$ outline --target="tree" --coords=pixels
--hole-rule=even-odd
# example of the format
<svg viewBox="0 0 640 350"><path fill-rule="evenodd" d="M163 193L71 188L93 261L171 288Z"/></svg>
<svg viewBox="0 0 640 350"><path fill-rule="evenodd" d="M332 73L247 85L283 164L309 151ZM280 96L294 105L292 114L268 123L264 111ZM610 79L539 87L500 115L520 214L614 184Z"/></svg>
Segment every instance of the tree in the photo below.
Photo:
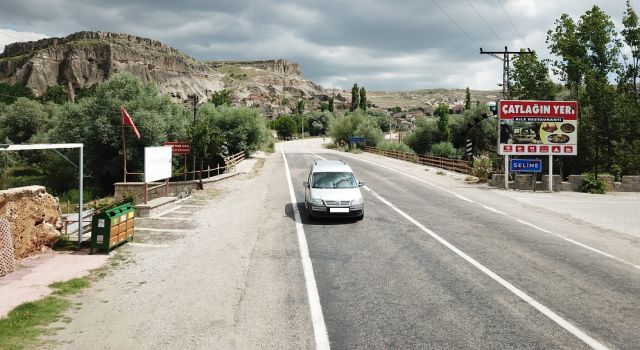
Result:
<svg viewBox="0 0 640 350"><path fill-rule="evenodd" d="M186 135L186 127L189 123L189 110L173 102L168 95L161 95L152 83L145 84L137 77L127 73L120 73L97 85L93 96L81 99L76 103L68 103L60 106L55 128L51 131L51 138L53 142L85 143L85 173L88 177L87 185L99 188L105 193L112 193L113 183L122 180L122 151L120 106L124 105L140 132L142 137L138 139L127 129L125 135L127 146L128 171L140 172L144 163L144 147L160 145L164 141L172 139L183 139Z"/></svg>
<svg viewBox="0 0 640 350"><path fill-rule="evenodd" d="M350 111L352 112L356 110L359 106L360 91L359 90L357 83L354 83L354 85L351 92L351 106Z"/></svg>
<svg viewBox="0 0 640 350"><path fill-rule="evenodd" d="M62 104L67 102L67 94L64 88L60 85L56 84L48 87L44 94L39 99L44 102L52 102L58 104Z"/></svg>
<svg viewBox="0 0 640 350"><path fill-rule="evenodd" d="M633 92L634 100L638 103L639 98L637 86L640 66L640 25L638 17L629 0L626 3L627 8L622 21L624 28L621 33L627 46L629 47L631 54L630 62L628 63L620 73L620 76L618 86L624 91L625 89Z"/></svg>
<svg viewBox="0 0 640 350"><path fill-rule="evenodd" d="M511 76L513 83L511 89L512 96L519 99L542 100L553 100L557 91L556 85L554 84L549 75L549 71L545 63L539 61L535 52L528 54L522 54L517 56L513 63L513 68Z"/></svg>
<svg viewBox="0 0 640 350"><path fill-rule="evenodd" d="M306 119L308 122L310 135L315 136L321 135L325 135L328 131L329 125L333 117L332 113L326 111L321 112L312 112L306 115Z"/></svg>
<svg viewBox="0 0 640 350"><path fill-rule="evenodd" d="M328 101L328 111L332 113L334 112L334 97L330 97Z"/></svg>
<svg viewBox="0 0 640 350"><path fill-rule="evenodd" d="M548 30L546 42L549 46L550 52L560 57L560 59L552 61L555 73L560 75L561 79L565 81L571 92L571 97L578 100L578 90L584 74L584 62L586 55L586 50L578 38L578 27L572 18L566 14L562 14L560 18L555 21L556 27L552 30Z"/></svg>
<svg viewBox="0 0 640 350"><path fill-rule="evenodd" d="M366 91L364 87L361 87L359 93L359 108L366 111L367 107L367 100Z"/></svg>
<svg viewBox="0 0 640 350"><path fill-rule="evenodd" d="M425 118L419 118L416 124L417 124L416 129L404 138L404 142L418 154L424 154L430 150L433 144L441 141L441 137L436 122L432 120L428 120Z"/></svg>
<svg viewBox="0 0 640 350"><path fill-rule="evenodd" d="M217 106L227 105L231 105L233 101L233 91L228 89L222 89L222 90L214 92L211 97L210 102Z"/></svg>
<svg viewBox="0 0 640 350"><path fill-rule="evenodd" d="M360 124L358 124L352 136L365 137L367 145L375 147L384 137L384 136L378 125L376 121L370 118L364 118Z"/></svg>
<svg viewBox="0 0 640 350"><path fill-rule="evenodd" d="M441 135L441 139L446 142L450 142L451 136L449 126L449 115L448 117L449 110L449 106L443 103L438 105L434 112L434 116L438 119L437 123L439 131Z"/></svg>
<svg viewBox="0 0 640 350"><path fill-rule="evenodd" d="M292 136L296 130L296 124L294 120L291 116L286 115L278 117L275 123L275 130L277 131L278 137L282 139L287 138Z"/></svg>
<svg viewBox="0 0 640 350"><path fill-rule="evenodd" d="M385 111L377 110L367 110L367 114L377 122L380 128L383 132L388 132L390 129L390 118L389 114L384 112Z"/></svg>
<svg viewBox="0 0 640 350"><path fill-rule="evenodd" d="M24 97L30 99L35 99L33 92L27 87L23 85L13 85L5 83L0 83L0 103L4 103L8 105L13 103L20 97Z"/></svg>
<svg viewBox="0 0 640 350"><path fill-rule="evenodd" d="M13 104L7 106L3 112L3 116L0 120L2 123L0 126L4 129L7 138L12 142L16 144L26 143L35 135L40 131L44 130L48 116L42 104L37 101L23 97L19 97Z"/></svg>
<svg viewBox="0 0 640 350"><path fill-rule="evenodd" d="M471 109L471 95L469 87L467 87L465 91L465 110L467 110Z"/></svg>
<svg viewBox="0 0 640 350"><path fill-rule="evenodd" d="M296 114L301 115L304 113L305 105L305 104L304 100L301 99L297 102L295 110Z"/></svg>

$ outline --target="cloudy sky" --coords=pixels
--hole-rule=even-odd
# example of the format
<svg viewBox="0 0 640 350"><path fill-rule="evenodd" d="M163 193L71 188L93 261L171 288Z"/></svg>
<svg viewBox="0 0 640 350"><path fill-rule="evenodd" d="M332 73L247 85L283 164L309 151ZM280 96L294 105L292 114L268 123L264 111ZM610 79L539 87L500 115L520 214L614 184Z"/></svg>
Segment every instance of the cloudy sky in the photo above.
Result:
<svg viewBox="0 0 640 350"><path fill-rule="evenodd" d="M536 50L543 59L550 57L545 43L546 33L562 13L567 13L576 19L595 4L608 13L619 28L625 8L625 0L353 0L345 1L187 0L178 1L160 0L81 0L0 0L0 50L8 43L48 37L64 36L77 31L89 30L118 32L157 39L198 59L217 60L245 60L283 58L300 64L305 77L327 87L350 87L355 82L372 90L406 90L443 87L448 88L501 89L495 85L501 80L502 63L494 58L479 54L479 48L498 51L508 46L511 51L527 47ZM632 0L632 5L640 12L640 1Z"/></svg>

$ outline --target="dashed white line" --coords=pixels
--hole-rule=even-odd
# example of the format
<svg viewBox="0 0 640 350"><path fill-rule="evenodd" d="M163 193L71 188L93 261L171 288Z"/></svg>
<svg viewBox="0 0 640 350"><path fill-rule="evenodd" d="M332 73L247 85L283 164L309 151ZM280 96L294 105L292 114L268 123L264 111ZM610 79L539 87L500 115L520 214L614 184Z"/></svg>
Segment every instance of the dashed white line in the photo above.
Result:
<svg viewBox="0 0 640 350"><path fill-rule="evenodd" d="M308 247L304 230L301 220L300 214L296 205L297 201L294 191L288 164L284 151L281 149L290 195L290 200L293 208L296 226L297 235L306 285L307 294L308 296L316 346L317 350L329 350L330 348L326 327L321 306L312 264L309 254Z"/></svg>
<svg viewBox="0 0 640 350"><path fill-rule="evenodd" d="M362 187L368 191L382 202L388 206L406 219L459 256L481 271L492 279L500 284L518 297L536 309L582 341L594 349L608 349L604 345L597 341L569 322L558 315L550 309L538 302L530 296L507 281L453 245L437 234L420 223L412 217L378 194L367 186Z"/></svg>

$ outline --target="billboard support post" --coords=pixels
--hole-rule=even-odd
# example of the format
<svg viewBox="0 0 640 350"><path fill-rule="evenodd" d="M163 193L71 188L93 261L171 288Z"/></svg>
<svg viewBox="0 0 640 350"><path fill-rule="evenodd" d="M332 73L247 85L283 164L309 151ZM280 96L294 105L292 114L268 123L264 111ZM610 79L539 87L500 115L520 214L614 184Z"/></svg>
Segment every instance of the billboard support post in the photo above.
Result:
<svg viewBox="0 0 640 350"><path fill-rule="evenodd" d="M504 170L505 168L504 175L504 180L505 190L508 190L508 182L509 170L508 159L509 157L506 153L504 156Z"/></svg>
<svg viewBox="0 0 640 350"><path fill-rule="evenodd" d="M549 192L553 192L553 187L552 189L553 183L553 155L550 154L549 157L549 167L548 165L549 171L549 175L548 182Z"/></svg>

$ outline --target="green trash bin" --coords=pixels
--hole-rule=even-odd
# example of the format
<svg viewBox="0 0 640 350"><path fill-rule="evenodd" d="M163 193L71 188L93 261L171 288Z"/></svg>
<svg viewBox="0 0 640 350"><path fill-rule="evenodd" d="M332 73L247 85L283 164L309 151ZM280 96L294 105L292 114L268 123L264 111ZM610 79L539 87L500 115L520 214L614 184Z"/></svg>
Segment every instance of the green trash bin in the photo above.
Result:
<svg viewBox="0 0 640 350"><path fill-rule="evenodd" d="M104 211L93 216L92 221L91 237L90 254L92 254L94 249L100 250L104 250L108 252L113 248L126 241L133 241L134 232L135 210L133 203L126 203L121 205Z"/></svg>

